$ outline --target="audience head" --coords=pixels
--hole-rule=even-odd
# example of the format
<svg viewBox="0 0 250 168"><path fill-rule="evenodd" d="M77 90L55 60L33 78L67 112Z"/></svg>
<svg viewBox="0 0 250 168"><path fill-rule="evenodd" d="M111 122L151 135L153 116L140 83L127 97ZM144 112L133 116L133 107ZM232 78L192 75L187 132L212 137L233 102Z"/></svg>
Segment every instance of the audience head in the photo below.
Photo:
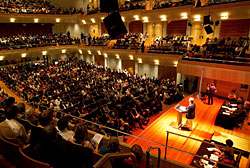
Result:
<svg viewBox="0 0 250 168"><path fill-rule="evenodd" d="M109 141L108 146L111 151L111 152L115 153L116 152L120 152L119 143L119 141L117 137L113 136L111 137L110 137Z"/></svg>
<svg viewBox="0 0 250 168"><path fill-rule="evenodd" d="M249 101L245 101L244 103L244 107L248 108L249 111L250 106L250 102Z"/></svg>
<svg viewBox="0 0 250 168"><path fill-rule="evenodd" d="M50 145L56 142L58 137L58 134L56 128L53 126L48 126L44 127L44 128L42 132L42 134L41 138L42 136L42 140L41 142L46 145Z"/></svg>
<svg viewBox="0 0 250 168"><path fill-rule="evenodd" d="M75 136L74 136L76 143L82 144L83 142L87 140L88 132L86 125L85 125L82 123L78 124L77 124L75 128Z"/></svg>
<svg viewBox="0 0 250 168"><path fill-rule="evenodd" d="M40 125L42 125L44 127L50 124L51 124L51 123L53 119L53 112L49 110L48 110L46 111L45 111L41 113L40 113L39 117L39 121Z"/></svg>
<svg viewBox="0 0 250 168"><path fill-rule="evenodd" d="M137 162L138 163L140 163L142 159L143 155L143 151L140 145L136 144L132 146L131 151L131 152L135 154Z"/></svg>
<svg viewBox="0 0 250 168"><path fill-rule="evenodd" d="M13 97L9 97L6 101L6 109L10 108L11 107L15 104L15 98Z"/></svg>
<svg viewBox="0 0 250 168"><path fill-rule="evenodd" d="M12 106L10 110L6 113L6 117L8 120L13 119L15 119L17 116L19 112L18 108L16 107L18 106Z"/></svg>
<svg viewBox="0 0 250 168"><path fill-rule="evenodd" d="M17 107L19 111L19 113L24 113L25 111L25 104L23 103L19 103L18 102Z"/></svg>
<svg viewBox="0 0 250 168"><path fill-rule="evenodd" d="M189 98L189 102L193 104L194 103L194 99L195 98L191 97Z"/></svg>
<svg viewBox="0 0 250 168"><path fill-rule="evenodd" d="M65 130L68 126L68 117L61 117L58 122L57 125L59 130L61 131Z"/></svg>
<svg viewBox="0 0 250 168"><path fill-rule="evenodd" d="M226 146L231 147L233 146L233 141L231 139L227 139L226 142Z"/></svg>

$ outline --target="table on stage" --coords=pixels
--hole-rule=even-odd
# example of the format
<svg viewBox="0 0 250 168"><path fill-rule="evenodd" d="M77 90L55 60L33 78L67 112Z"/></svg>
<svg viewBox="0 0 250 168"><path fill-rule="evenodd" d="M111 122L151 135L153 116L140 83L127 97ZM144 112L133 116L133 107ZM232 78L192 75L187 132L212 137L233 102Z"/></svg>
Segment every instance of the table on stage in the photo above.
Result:
<svg viewBox="0 0 250 168"><path fill-rule="evenodd" d="M178 112L177 115L177 127L180 127L182 123L182 114L186 111L186 107L184 106L182 106L178 104L175 108Z"/></svg>
<svg viewBox="0 0 250 168"><path fill-rule="evenodd" d="M216 118L215 123L216 126L220 126L226 129L228 129L233 130L235 123L235 117L234 112L237 111L238 107L238 106L239 105L235 104L225 101L219 111Z"/></svg>

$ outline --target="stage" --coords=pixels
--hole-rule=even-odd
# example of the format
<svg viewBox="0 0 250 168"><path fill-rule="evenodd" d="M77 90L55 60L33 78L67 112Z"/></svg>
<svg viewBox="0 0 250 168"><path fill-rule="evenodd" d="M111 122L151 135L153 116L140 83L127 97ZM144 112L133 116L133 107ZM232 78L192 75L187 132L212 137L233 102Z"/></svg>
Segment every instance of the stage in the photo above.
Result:
<svg viewBox="0 0 250 168"><path fill-rule="evenodd" d="M194 95L196 107L196 111L195 118L193 122L193 130L191 131L175 129L174 127L177 120L177 116L178 110L174 109L175 105L171 108L161 113L160 112L161 116L156 119L142 131L134 131L132 134L151 141L153 142L150 142L132 137L128 137L127 143L131 145L140 144L145 151L151 146L157 146L161 148L161 156L164 157L165 153L165 147L160 145L162 144L165 145L167 135L166 131L168 131L183 135L185 136L202 140L206 139L211 140L213 134L215 130L238 136L246 139L250 139L249 131L250 131L249 126L246 126L241 129L227 130L221 127L214 125L217 114L222 105L225 100L214 98L214 104L210 105L204 104L204 102L198 99ZM196 154L201 144L201 142L183 137L177 136L169 133L168 146L172 147L191 153ZM167 151L167 158L169 158L186 164L190 164L193 158L192 155L168 148ZM189 103L188 101L189 97L184 98L179 104L186 107ZM243 164L241 167L245 167L248 161L246 160ZM186 119L183 114L183 119L182 123L184 124ZM158 151L154 150L151 152L155 153Z"/></svg>

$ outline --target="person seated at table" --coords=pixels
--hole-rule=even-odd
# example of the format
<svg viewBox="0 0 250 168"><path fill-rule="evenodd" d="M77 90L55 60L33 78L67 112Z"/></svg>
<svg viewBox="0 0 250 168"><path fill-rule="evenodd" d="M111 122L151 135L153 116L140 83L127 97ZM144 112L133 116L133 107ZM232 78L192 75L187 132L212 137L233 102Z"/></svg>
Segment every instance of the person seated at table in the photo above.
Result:
<svg viewBox="0 0 250 168"><path fill-rule="evenodd" d="M228 99L232 101L236 101L236 96L237 98L235 90L232 90L228 95Z"/></svg>
<svg viewBox="0 0 250 168"><path fill-rule="evenodd" d="M243 104L245 105L239 105L239 107L238 111L237 111L233 114L235 114L235 123L237 124L244 123L244 121L249 112L248 108L249 104L249 102L247 101Z"/></svg>
<svg viewBox="0 0 250 168"><path fill-rule="evenodd" d="M243 97L239 97L236 102L238 105L243 105L244 103L244 98Z"/></svg>
<svg viewBox="0 0 250 168"><path fill-rule="evenodd" d="M218 155L220 158L221 159L220 162L231 165L235 165L233 164L235 163L234 156L233 141L231 139L227 139L226 142L226 147L224 148L216 147L217 149L213 151L215 151L215 155ZM219 165L218 163L218 167L222 167L225 165Z"/></svg>

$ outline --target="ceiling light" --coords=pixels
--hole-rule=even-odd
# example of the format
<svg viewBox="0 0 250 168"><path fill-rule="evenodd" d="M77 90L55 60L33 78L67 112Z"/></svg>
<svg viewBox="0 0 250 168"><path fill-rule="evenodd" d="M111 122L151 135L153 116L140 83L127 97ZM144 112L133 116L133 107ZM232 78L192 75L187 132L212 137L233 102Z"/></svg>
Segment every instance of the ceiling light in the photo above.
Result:
<svg viewBox="0 0 250 168"><path fill-rule="evenodd" d="M42 51L42 55L47 55L47 51Z"/></svg>
<svg viewBox="0 0 250 168"><path fill-rule="evenodd" d="M60 18L56 18L56 22L59 23L60 22Z"/></svg>
<svg viewBox="0 0 250 168"><path fill-rule="evenodd" d="M86 51L89 53L87 54L91 54L91 51L90 50Z"/></svg>
<svg viewBox="0 0 250 168"><path fill-rule="evenodd" d="M10 18L10 22L12 23L15 22L16 19L14 18Z"/></svg>
<svg viewBox="0 0 250 168"><path fill-rule="evenodd" d="M159 65L159 60L155 59L154 61L155 65Z"/></svg>
<svg viewBox="0 0 250 168"><path fill-rule="evenodd" d="M123 22L125 22L125 17L123 16L121 17Z"/></svg>
<svg viewBox="0 0 250 168"><path fill-rule="evenodd" d="M0 60L1 62L4 58L4 56L0 56Z"/></svg>
<svg viewBox="0 0 250 168"><path fill-rule="evenodd" d="M27 53L22 53L21 56L23 58L25 58L27 55Z"/></svg>
<svg viewBox="0 0 250 168"><path fill-rule="evenodd" d="M81 55L83 53L82 50L78 50Z"/></svg>
<svg viewBox="0 0 250 168"><path fill-rule="evenodd" d="M39 21L38 17L37 19L36 17L34 20L34 23L38 23Z"/></svg>
<svg viewBox="0 0 250 168"><path fill-rule="evenodd" d="M195 15L194 17L194 21L200 21L201 19L200 15Z"/></svg>
<svg viewBox="0 0 250 168"><path fill-rule="evenodd" d="M108 57L107 53L105 53L103 54L106 59Z"/></svg>
<svg viewBox="0 0 250 168"><path fill-rule="evenodd" d="M138 63L142 63L142 58L138 58L137 61L138 59Z"/></svg>
<svg viewBox="0 0 250 168"><path fill-rule="evenodd" d="M174 62L174 67L177 67L178 63L178 61L174 61L173 64Z"/></svg>
<svg viewBox="0 0 250 168"><path fill-rule="evenodd" d="M97 51L98 55L101 55L101 51L99 50Z"/></svg>
<svg viewBox="0 0 250 168"><path fill-rule="evenodd" d="M223 20L228 19L228 13L226 11L225 13L221 13L221 19Z"/></svg>
<svg viewBox="0 0 250 168"><path fill-rule="evenodd" d="M161 20L162 21L167 21L167 19L166 15L162 15L160 16Z"/></svg>
<svg viewBox="0 0 250 168"><path fill-rule="evenodd" d="M65 54L66 52L66 50L64 49L62 49L62 53Z"/></svg>
<svg viewBox="0 0 250 168"><path fill-rule="evenodd" d="M83 22L81 23L86 24L86 21L84 20L81 21Z"/></svg>
<svg viewBox="0 0 250 168"><path fill-rule="evenodd" d="M95 19L93 18L90 19L92 23L96 23Z"/></svg>
<svg viewBox="0 0 250 168"><path fill-rule="evenodd" d="M148 17L144 17L142 18L144 22L149 22Z"/></svg>
<svg viewBox="0 0 250 168"><path fill-rule="evenodd" d="M135 60L134 59L133 55L129 55L129 59L131 60Z"/></svg>
<svg viewBox="0 0 250 168"><path fill-rule="evenodd" d="M140 20L139 15L135 15L133 16L135 20Z"/></svg>
<svg viewBox="0 0 250 168"><path fill-rule="evenodd" d="M188 18L187 13L181 13L181 19L187 19Z"/></svg>

